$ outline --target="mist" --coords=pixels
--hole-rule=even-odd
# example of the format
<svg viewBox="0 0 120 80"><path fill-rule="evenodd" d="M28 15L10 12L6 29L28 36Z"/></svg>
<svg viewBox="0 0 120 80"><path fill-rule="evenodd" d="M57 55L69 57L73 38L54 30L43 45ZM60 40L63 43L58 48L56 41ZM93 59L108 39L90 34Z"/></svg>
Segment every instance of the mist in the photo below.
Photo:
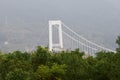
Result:
<svg viewBox="0 0 120 80"><path fill-rule="evenodd" d="M98 43L104 44L105 46L110 48L115 49L116 47L115 41L118 35L120 35L120 4L119 6L120 2L119 0L0 0L0 40L1 48L5 48L6 47L3 43L6 41L10 41L10 46L14 47L12 48L14 49L20 49L20 47L25 46L48 45L47 38L48 33L47 29L43 29L46 27L48 27L48 21L51 20L59 19L60 20L63 22L76 32L81 35L82 35L88 39ZM40 42L44 40L46 42ZM7 24L6 21L6 16L7 18ZM42 35L39 34L44 34L44 36ZM30 38L33 38L31 41ZM45 33L43 32L44 30L45 32Z"/></svg>

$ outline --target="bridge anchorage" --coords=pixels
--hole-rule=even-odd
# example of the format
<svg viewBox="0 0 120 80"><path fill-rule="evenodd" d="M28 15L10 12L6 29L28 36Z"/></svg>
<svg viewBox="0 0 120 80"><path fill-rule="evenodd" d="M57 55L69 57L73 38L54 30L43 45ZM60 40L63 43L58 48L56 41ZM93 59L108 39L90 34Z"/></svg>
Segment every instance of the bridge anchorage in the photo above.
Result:
<svg viewBox="0 0 120 80"><path fill-rule="evenodd" d="M85 38L78 34L70 28L63 23L62 21L58 20L50 20L49 23L49 51L56 51L54 52L62 51L63 49L65 50L72 49L74 45L74 49L80 49L80 51L85 52L86 55L89 55L94 56L96 52L105 51L111 52L115 52L116 54L116 51L110 49L99 45L93 42L92 42L89 40ZM67 42L68 42L70 43L66 45L70 47L67 48L63 45ZM64 38L68 38L68 40L64 42ZM59 39L56 39L55 36L54 35L56 34L58 38ZM55 38L57 41L58 42L54 43L54 40ZM57 29L56 33L58 34L54 33L55 30L53 29ZM69 32L69 33L67 32L68 30ZM63 37L64 36L66 37Z"/></svg>

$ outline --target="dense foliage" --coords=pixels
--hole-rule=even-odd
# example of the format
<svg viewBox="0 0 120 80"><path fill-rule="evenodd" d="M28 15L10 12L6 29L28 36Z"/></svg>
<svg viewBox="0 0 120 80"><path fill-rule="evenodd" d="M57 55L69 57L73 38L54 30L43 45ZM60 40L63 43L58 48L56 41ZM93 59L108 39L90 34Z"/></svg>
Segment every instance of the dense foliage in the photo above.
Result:
<svg viewBox="0 0 120 80"><path fill-rule="evenodd" d="M34 51L30 53L17 51L5 54L1 53L0 54L0 80L119 80L120 78L120 53L104 52L100 52L96 54L96 57L92 57L92 56L86 58L82 57L84 56L84 53L83 53L78 50L67 52L62 52L58 54L54 53L50 53L46 48L38 47L36 47L38 48Z"/></svg>
<svg viewBox="0 0 120 80"><path fill-rule="evenodd" d="M120 37L119 35L116 41L117 45L118 43L118 48L115 50L120 53Z"/></svg>
<svg viewBox="0 0 120 80"><path fill-rule="evenodd" d="M43 48L39 46L38 46L36 50L30 53L26 52L17 51L8 53L7 54L0 52L0 80L120 80L120 51L119 53L120 46L117 49L117 53L109 52L100 52L96 54L96 57L88 56L90 57L84 57L84 53L79 51L78 49L77 49L73 51L64 51L59 53L55 53L49 52L47 48ZM116 42L120 45L119 43L119 37Z"/></svg>

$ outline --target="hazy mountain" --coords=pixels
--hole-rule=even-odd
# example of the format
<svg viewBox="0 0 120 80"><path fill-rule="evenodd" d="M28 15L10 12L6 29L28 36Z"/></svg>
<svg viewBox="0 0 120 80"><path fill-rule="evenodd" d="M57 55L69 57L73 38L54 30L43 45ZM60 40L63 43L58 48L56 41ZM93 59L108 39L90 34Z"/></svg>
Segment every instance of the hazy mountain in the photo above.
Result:
<svg viewBox="0 0 120 80"><path fill-rule="evenodd" d="M94 42L104 44L104 46L115 49L114 48L116 47L115 42L116 38L120 33L120 5L120 1L118 0L70 0L23 0L0 0L0 49L5 50L10 49L8 50L13 50L18 49L22 50L26 48L33 48L33 46L40 45L48 45L48 20L53 19L59 19L61 20L67 25L75 31L81 35L84 36ZM7 44L6 46L6 42L8 42Z"/></svg>

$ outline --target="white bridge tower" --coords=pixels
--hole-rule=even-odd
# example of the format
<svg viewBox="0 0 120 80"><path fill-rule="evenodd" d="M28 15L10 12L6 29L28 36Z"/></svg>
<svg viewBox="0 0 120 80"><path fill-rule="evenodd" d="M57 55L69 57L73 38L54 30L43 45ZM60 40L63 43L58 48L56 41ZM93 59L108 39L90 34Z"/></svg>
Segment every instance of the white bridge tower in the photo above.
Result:
<svg viewBox="0 0 120 80"><path fill-rule="evenodd" d="M61 51L63 48L63 43L62 30L62 22L59 20L50 20L49 23L49 51ZM58 29L58 34L59 32L58 37L59 38L58 41L59 39L58 43L53 43L53 27L57 27Z"/></svg>

